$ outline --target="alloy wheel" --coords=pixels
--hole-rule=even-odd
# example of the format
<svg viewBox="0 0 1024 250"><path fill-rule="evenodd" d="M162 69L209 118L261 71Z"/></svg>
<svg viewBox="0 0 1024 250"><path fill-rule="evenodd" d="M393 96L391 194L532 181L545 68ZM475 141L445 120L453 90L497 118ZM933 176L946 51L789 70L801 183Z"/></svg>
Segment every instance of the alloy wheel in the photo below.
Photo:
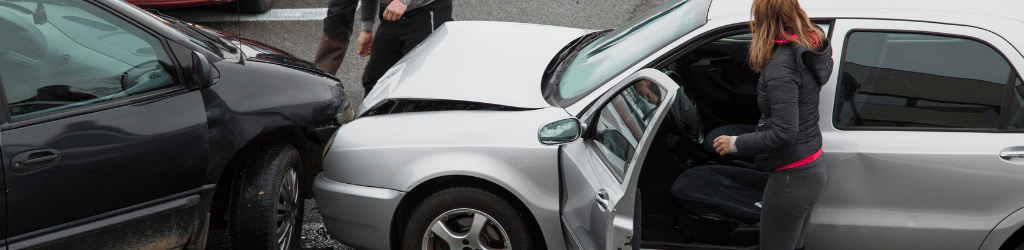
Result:
<svg viewBox="0 0 1024 250"><path fill-rule="evenodd" d="M433 220L424 235L422 249L427 250L506 250L511 249L508 236L504 229L493 217L475 209L465 208L451 210L442 214Z"/></svg>
<svg viewBox="0 0 1024 250"><path fill-rule="evenodd" d="M283 250L288 249L291 244L293 233L295 229L295 218L299 201L298 192L299 191L296 172L289 167L284 175L280 185L278 188L279 194L277 201L275 219L276 224L275 233L279 249Z"/></svg>

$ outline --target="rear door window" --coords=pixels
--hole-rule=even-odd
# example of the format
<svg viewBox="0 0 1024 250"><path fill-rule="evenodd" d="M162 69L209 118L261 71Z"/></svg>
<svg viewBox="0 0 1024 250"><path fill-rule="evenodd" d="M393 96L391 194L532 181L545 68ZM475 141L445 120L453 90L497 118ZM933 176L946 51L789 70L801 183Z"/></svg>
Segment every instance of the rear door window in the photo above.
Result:
<svg viewBox="0 0 1024 250"><path fill-rule="evenodd" d="M1016 76L1007 60L998 52L987 44L966 38L926 34L881 32L852 32L848 37L843 56L833 122L839 129L876 128L911 128L997 129L1005 88L1011 78Z"/></svg>

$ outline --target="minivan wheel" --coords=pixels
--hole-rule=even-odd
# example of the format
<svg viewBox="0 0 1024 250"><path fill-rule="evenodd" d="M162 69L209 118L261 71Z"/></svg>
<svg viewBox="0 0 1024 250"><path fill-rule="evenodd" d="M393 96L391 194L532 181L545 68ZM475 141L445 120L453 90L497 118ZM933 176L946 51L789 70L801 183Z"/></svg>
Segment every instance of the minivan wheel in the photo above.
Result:
<svg viewBox="0 0 1024 250"><path fill-rule="evenodd" d="M524 215L506 200L488 191L467 187L457 187L443 190L431 195L416 207L409 219L403 238L403 249L442 250L463 250L504 249L508 250L535 249L526 222L522 219Z"/></svg>
<svg viewBox="0 0 1024 250"><path fill-rule="evenodd" d="M261 143L246 149L234 163L237 170L233 177L229 209L229 233L233 249L285 250L290 249L298 249L304 210L299 178L301 161L299 153L293 146L283 143Z"/></svg>
<svg viewBox="0 0 1024 250"><path fill-rule="evenodd" d="M257 14L265 13L272 9L274 4L274 0L237 0L237 3L239 6L240 11L244 13Z"/></svg>

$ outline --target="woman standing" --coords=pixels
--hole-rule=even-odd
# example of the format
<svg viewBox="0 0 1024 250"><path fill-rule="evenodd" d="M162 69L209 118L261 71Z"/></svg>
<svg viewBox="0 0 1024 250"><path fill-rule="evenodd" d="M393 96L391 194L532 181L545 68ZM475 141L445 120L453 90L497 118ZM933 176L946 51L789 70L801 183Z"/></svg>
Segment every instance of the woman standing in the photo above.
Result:
<svg viewBox="0 0 1024 250"><path fill-rule="evenodd" d="M812 24L796 0L755 0L751 10L753 19L750 24L753 35L750 50L749 63L754 71L761 73L758 82L758 105L762 115L754 130L744 134L719 136L714 141L715 150L722 155L730 153L755 157L755 168L770 171L769 178L762 200L760 244L762 250L779 250L802 249L812 209L828 182L827 163L824 158L820 158L822 139L818 125L819 118L818 105L820 88L828 81L833 66L831 47L824 34Z"/></svg>

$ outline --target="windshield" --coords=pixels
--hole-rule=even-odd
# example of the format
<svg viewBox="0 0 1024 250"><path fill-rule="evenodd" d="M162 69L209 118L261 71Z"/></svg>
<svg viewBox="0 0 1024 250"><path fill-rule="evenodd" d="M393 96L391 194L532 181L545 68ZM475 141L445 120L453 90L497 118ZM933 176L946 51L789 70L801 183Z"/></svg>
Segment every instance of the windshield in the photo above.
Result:
<svg viewBox="0 0 1024 250"><path fill-rule="evenodd" d="M555 99L561 107L570 105L589 93L608 80L652 53L706 23L710 0L673 0L660 6L620 27L582 48L566 69L560 80L557 94Z"/></svg>
<svg viewBox="0 0 1024 250"><path fill-rule="evenodd" d="M166 16L158 15L146 11L146 13L154 17L181 35L187 38L191 42L219 55L224 56L215 47L209 39L204 37L186 26L187 24L179 20L171 18Z"/></svg>

